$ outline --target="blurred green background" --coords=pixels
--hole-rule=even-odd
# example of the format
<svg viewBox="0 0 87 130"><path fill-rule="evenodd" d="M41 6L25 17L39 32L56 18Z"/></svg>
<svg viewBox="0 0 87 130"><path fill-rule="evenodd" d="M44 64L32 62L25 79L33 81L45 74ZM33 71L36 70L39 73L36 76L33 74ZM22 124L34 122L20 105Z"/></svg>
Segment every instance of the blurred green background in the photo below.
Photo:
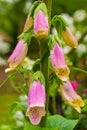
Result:
<svg viewBox="0 0 87 130"><path fill-rule="evenodd" d="M7 61L8 58L12 52L15 46L16 46L17 40L18 35L22 33L23 27L31 5L33 1L34 0L0 0L0 84L6 79L8 75L4 71L7 66L8 66ZM69 47L64 48L64 52L68 55L70 60L74 66L87 70L87 0L53 0L52 3L52 17L55 15L61 14L66 20L68 22L69 26L79 42L77 49L73 50L72 51ZM13 126L16 118L16 122L19 126L23 125L21 121L23 117L19 120L15 115L18 114L22 116L23 116L21 112L22 111L16 111L19 113L15 113L12 117L11 114L9 117L9 113L10 105L15 101L26 100L26 96L24 95L23 94L19 87L19 85L18 81L19 81L23 80L22 79L20 75L18 79L17 80L14 76L4 84L0 89L0 130L14 130L10 127L11 123ZM84 89L87 88L87 74L80 72L71 71L71 75L70 75L72 80L76 79L79 83L79 87L78 92L84 97L82 98L87 98L87 93L84 93ZM30 46L29 53L32 59L34 59L38 56L37 51L38 51L38 47L34 47L36 46L34 44L33 47ZM76 129L87 130L87 117L84 117L84 121L81 125L79 129L77 125ZM68 114L66 110L65 112L65 116L69 118L69 117L72 118L77 117L77 116L76 112L73 116L73 111L72 114L70 108L68 108ZM79 115L79 117L83 119L83 115ZM31 40L33 45L35 41L36 40ZM85 113L87 116L87 112L82 112ZM13 82L16 80L18 82Z"/></svg>

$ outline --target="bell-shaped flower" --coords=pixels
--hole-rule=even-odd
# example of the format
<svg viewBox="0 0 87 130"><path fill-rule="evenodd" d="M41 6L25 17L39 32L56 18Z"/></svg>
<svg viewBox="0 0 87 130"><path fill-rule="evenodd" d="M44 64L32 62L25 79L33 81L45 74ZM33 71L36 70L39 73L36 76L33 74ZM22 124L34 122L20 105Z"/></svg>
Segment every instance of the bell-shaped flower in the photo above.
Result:
<svg viewBox="0 0 87 130"><path fill-rule="evenodd" d="M34 20L34 32L36 37L43 38L47 36L48 34L49 27L48 26L48 18L49 17L45 16L44 12L40 11L36 14L36 16Z"/></svg>
<svg viewBox="0 0 87 130"><path fill-rule="evenodd" d="M78 84L77 80L72 80L74 81L71 81L72 86L74 90L77 90L78 86Z"/></svg>
<svg viewBox="0 0 87 130"><path fill-rule="evenodd" d="M60 92L64 100L78 112L80 113L81 112L81 108L80 107L84 106L84 103L82 99L76 92L75 90L74 92L74 90L71 83L68 81L64 83L60 88Z"/></svg>
<svg viewBox="0 0 87 130"><path fill-rule="evenodd" d="M64 41L68 46L72 47L76 47L78 44L78 42L74 36L71 31L67 26L66 29L62 31L62 36Z"/></svg>
<svg viewBox="0 0 87 130"><path fill-rule="evenodd" d="M50 51L52 65L56 74L60 80L61 79L63 81L67 81L69 79L69 75L70 71L66 63L64 58L64 54L62 49L56 42L54 46L54 47L51 51L51 53Z"/></svg>
<svg viewBox="0 0 87 130"><path fill-rule="evenodd" d="M25 44L23 39L20 39L17 44L13 52L9 58L8 60L9 66L10 67L6 69L5 72L12 71L16 69L16 67L20 65L23 61L26 56L28 49L28 47L26 43Z"/></svg>
<svg viewBox="0 0 87 130"><path fill-rule="evenodd" d="M28 95L28 106L26 114L30 120L30 122L34 125L36 125L40 123L42 116L46 115L45 114L45 107L46 99L45 88L43 84L38 80L36 81L34 81L30 86L29 94Z"/></svg>

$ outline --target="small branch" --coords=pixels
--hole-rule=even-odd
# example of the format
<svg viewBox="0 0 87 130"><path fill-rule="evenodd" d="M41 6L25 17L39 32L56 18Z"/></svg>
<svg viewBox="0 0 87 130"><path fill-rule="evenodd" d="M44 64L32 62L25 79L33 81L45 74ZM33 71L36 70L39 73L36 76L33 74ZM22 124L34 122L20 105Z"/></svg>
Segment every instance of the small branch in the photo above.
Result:
<svg viewBox="0 0 87 130"><path fill-rule="evenodd" d="M78 41L78 43L81 43L85 36L86 36L87 32L87 29L82 35Z"/></svg>

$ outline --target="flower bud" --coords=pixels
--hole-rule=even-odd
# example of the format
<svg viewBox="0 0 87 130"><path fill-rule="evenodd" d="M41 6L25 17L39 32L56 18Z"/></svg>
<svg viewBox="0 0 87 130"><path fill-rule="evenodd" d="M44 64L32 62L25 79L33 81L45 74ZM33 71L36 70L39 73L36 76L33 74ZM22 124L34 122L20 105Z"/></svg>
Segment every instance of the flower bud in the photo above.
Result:
<svg viewBox="0 0 87 130"><path fill-rule="evenodd" d="M80 107L84 106L84 103L82 99L76 92L75 90L74 92L74 90L71 83L68 81L67 82L63 84L60 88L60 92L64 100L78 112L80 113L81 112L81 108Z"/></svg>
<svg viewBox="0 0 87 130"><path fill-rule="evenodd" d="M36 36L36 37L41 38L43 38L47 36L48 34L49 27L48 26L48 20L47 16L45 16L44 12L40 11L39 11L36 16L34 20L34 32Z"/></svg>
<svg viewBox="0 0 87 130"><path fill-rule="evenodd" d="M28 49L28 47L26 43L25 44L23 39L20 39L17 44L13 52L9 58L8 60L9 66L10 67L6 69L5 72L12 71L16 69L16 67L20 65L23 61L26 56Z"/></svg>
<svg viewBox="0 0 87 130"><path fill-rule="evenodd" d="M26 114L26 117L27 115L33 125L36 125L40 123L42 116L46 115L45 114L45 109L46 97L44 85L38 80L36 81L34 81L30 86L30 88L28 96L28 106Z"/></svg>
<svg viewBox="0 0 87 130"><path fill-rule="evenodd" d="M78 44L78 43L76 39L69 28L67 26L66 29L62 31L62 36L64 41L68 46L72 47L76 47Z"/></svg>
<svg viewBox="0 0 87 130"><path fill-rule="evenodd" d="M32 17L30 17L28 16L25 23L24 27L24 31L26 31L33 25L33 21Z"/></svg>
<svg viewBox="0 0 87 130"><path fill-rule="evenodd" d="M50 53L51 55L51 61L54 68L54 70L59 79L61 79L63 81L67 81L69 78L69 74L70 72L68 67L66 63L64 58L64 54L61 47L56 43L55 44L53 50L52 49Z"/></svg>

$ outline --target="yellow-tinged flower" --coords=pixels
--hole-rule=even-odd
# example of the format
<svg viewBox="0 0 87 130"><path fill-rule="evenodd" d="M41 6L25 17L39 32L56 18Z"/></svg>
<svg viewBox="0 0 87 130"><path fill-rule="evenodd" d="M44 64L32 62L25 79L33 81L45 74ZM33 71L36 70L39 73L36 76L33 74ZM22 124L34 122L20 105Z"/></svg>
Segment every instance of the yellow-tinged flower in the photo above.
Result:
<svg viewBox="0 0 87 130"><path fill-rule="evenodd" d="M20 39L17 44L12 54L11 55L8 60L9 66L10 67L6 69L5 72L12 71L16 69L16 67L20 65L23 61L26 56L28 49L28 47L26 43L24 43L24 40Z"/></svg>
<svg viewBox="0 0 87 130"><path fill-rule="evenodd" d="M37 14L34 20L34 32L36 37L43 38L47 36L48 36L49 25L48 24L48 18L49 17L45 16L44 12L43 12L40 10Z"/></svg>
<svg viewBox="0 0 87 130"><path fill-rule="evenodd" d="M25 23L24 27L24 31L27 31L33 24L33 18L28 16Z"/></svg>
<svg viewBox="0 0 87 130"><path fill-rule="evenodd" d="M70 71L67 65L65 60L64 55L62 48L57 44L59 43L55 43L54 47L53 48L50 52L50 54L52 65L56 74L60 80L61 79L63 81L67 81L69 79L69 75Z"/></svg>
<svg viewBox="0 0 87 130"><path fill-rule="evenodd" d="M80 113L81 112L81 108L80 107L84 106L84 103L82 99L76 92L75 90L74 92L74 90L71 83L69 81L65 82L62 86L61 84L60 91L62 96L65 101L70 105L78 112Z"/></svg>
<svg viewBox="0 0 87 130"><path fill-rule="evenodd" d="M62 36L64 41L68 46L72 47L76 47L78 44L78 43L76 39L69 28L67 26L66 29L62 31Z"/></svg>

